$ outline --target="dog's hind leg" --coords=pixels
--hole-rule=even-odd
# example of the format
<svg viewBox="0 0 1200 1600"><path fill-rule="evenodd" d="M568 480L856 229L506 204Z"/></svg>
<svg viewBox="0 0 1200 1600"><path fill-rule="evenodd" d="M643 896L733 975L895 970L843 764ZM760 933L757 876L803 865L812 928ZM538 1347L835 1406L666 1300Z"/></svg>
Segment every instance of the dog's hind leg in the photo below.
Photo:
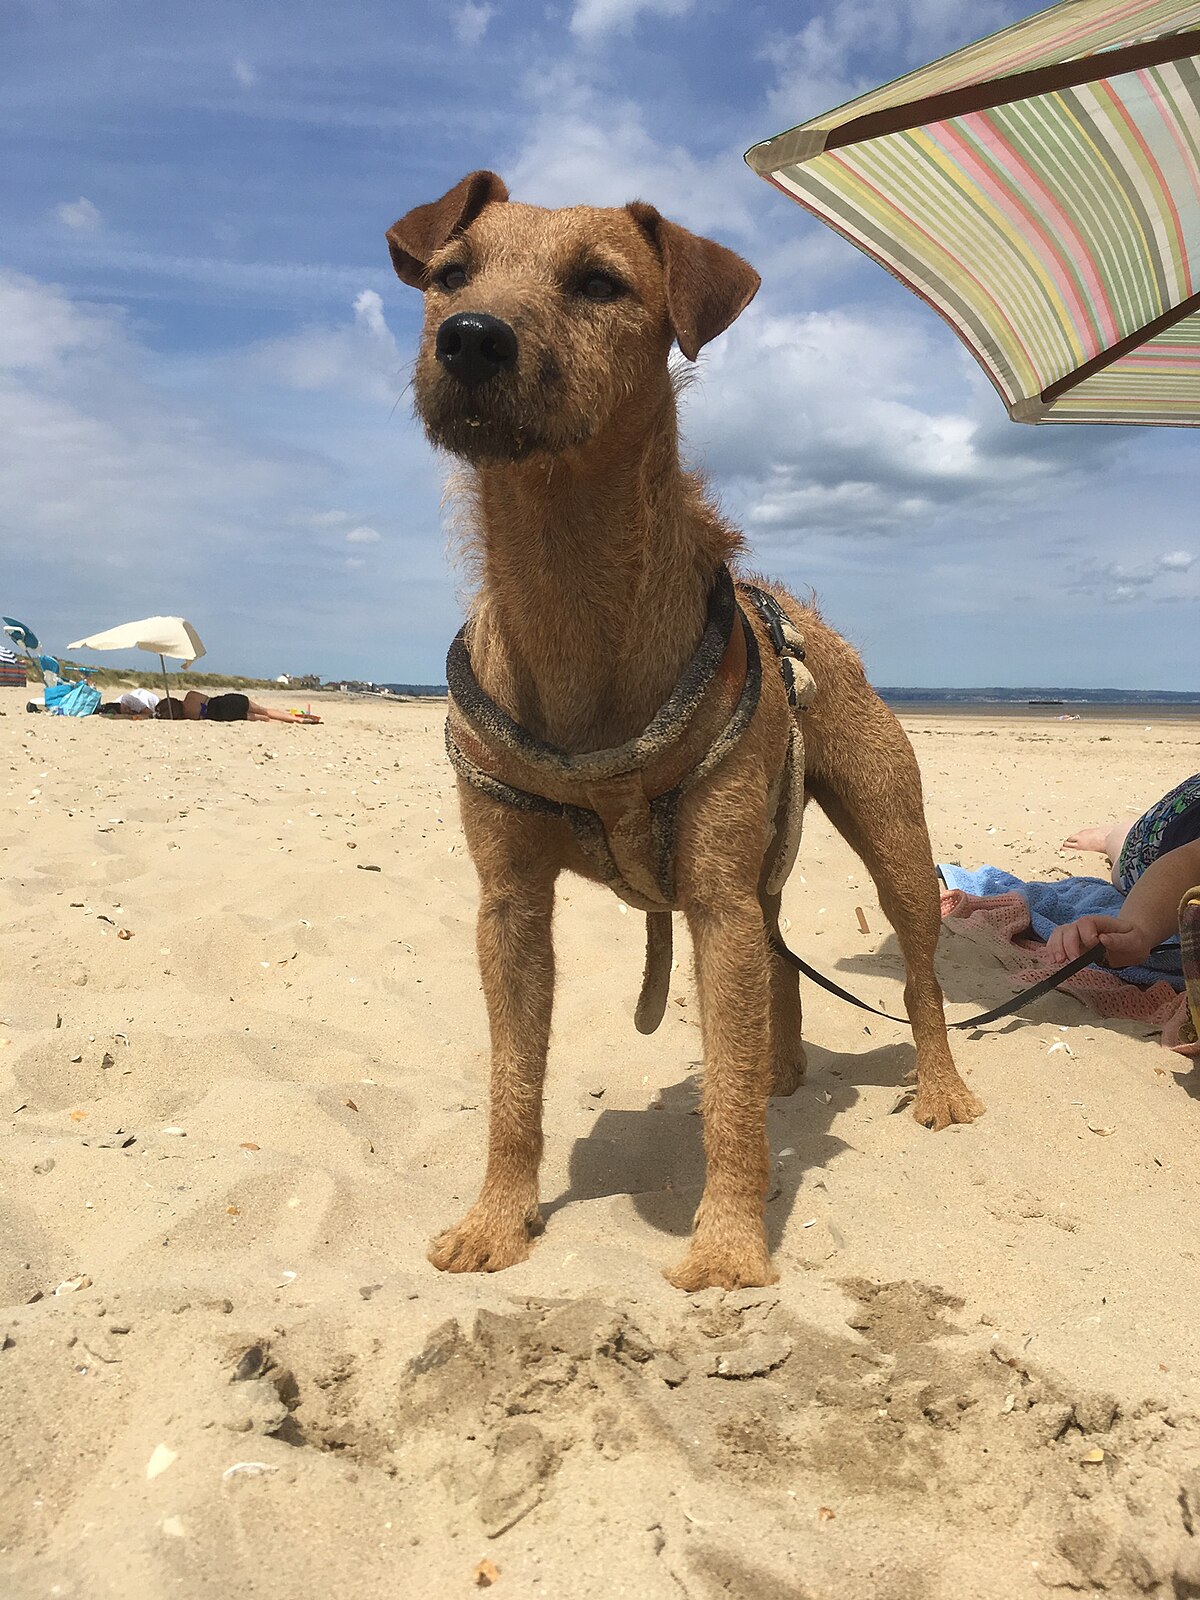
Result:
<svg viewBox="0 0 1200 1600"><path fill-rule="evenodd" d="M462 817L481 882L476 944L491 1030L490 1106L486 1173L478 1200L460 1222L434 1239L428 1258L439 1269L459 1272L500 1270L527 1258L533 1235L539 1230L538 1173L542 1151L542 1104L555 976L551 923L558 861L546 847L543 825L512 813L498 816L492 807L486 828L471 826L478 800L464 793Z"/></svg>
<svg viewBox="0 0 1200 1600"><path fill-rule="evenodd" d="M673 1285L684 1290L760 1286L777 1281L766 1244L764 1214L768 1177L766 1114L770 1086L770 989L762 912L754 893L714 884L702 900L692 899L686 907L695 953L705 1056L702 1096L706 1178L690 1250L676 1268L665 1274Z"/></svg>
<svg viewBox="0 0 1200 1600"><path fill-rule="evenodd" d="M905 1002L917 1052L917 1093L912 1115L921 1123L936 1130L976 1119L985 1107L964 1084L950 1054L942 993L933 964L941 923L936 881L921 798L919 770L905 735L881 701L869 714L859 707L853 733L854 747L841 762L828 747L821 750L821 773L810 778L811 795L863 861L877 886L883 911L896 932L906 966ZM867 716L876 727L862 725Z"/></svg>
<svg viewBox="0 0 1200 1600"><path fill-rule="evenodd" d="M772 953L769 957L770 987L770 1019L772 1074L771 1093L774 1097L791 1095L806 1076L806 1057L802 1039L802 1006L798 973L784 958ZM781 895L759 890L768 943L773 938L780 938L779 919Z"/></svg>
<svg viewBox="0 0 1200 1600"><path fill-rule="evenodd" d="M920 773L914 752L897 718L868 685L859 655L809 608L795 608L804 634L816 692L804 716L806 788L865 864L878 889L882 908L897 935L906 966L905 1000L917 1054L917 1093L912 1113L921 1124L937 1129L974 1120L985 1108L962 1081L949 1050L942 993L933 964L941 926L937 884L923 808Z"/></svg>

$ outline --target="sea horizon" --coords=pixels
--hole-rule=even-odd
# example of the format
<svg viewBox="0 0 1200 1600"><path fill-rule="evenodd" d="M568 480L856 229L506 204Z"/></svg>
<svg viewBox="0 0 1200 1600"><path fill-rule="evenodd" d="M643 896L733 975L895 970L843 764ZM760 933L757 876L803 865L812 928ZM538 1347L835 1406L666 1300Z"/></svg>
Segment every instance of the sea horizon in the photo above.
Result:
<svg viewBox="0 0 1200 1600"><path fill-rule="evenodd" d="M1130 715L1149 708L1179 714L1200 713L1200 690L1188 691L1125 689L1110 687L1091 689L1057 686L1014 686L940 687L873 685L880 697L895 710L916 711L969 711L1006 710L1054 713L1061 715ZM445 699L449 693L447 684L382 683L377 686L411 698Z"/></svg>

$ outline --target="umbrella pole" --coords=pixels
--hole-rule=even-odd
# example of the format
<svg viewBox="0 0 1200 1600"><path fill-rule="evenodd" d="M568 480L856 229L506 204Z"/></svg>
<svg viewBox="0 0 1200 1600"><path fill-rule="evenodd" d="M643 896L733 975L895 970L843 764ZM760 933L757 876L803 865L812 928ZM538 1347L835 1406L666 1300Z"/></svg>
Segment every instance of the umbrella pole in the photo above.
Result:
<svg viewBox="0 0 1200 1600"><path fill-rule="evenodd" d="M161 653L159 654L160 666L162 671L167 699L169 702L170 696L169 683L164 659Z"/></svg>

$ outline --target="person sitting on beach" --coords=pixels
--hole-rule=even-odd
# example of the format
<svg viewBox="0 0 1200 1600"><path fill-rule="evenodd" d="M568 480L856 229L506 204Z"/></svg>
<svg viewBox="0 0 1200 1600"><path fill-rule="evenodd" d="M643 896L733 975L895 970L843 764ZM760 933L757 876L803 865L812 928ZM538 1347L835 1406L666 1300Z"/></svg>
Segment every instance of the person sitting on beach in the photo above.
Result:
<svg viewBox="0 0 1200 1600"><path fill-rule="evenodd" d="M1114 967L1143 964L1152 949L1175 932L1179 903L1188 890L1200 883L1200 772L1184 780L1140 817L1079 829L1065 840L1062 848L1105 853L1111 864L1111 882L1127 896L1120 916L1085 916L1055 930L1046 946L1051 957L1060 962L1070 961L1098 942L1105 947L1107 965Z"/></svg>
<svg viewBox="0 0 1200 1600"><path fill-rule="evenodd" d="M202 720L226 722L239 721L277 721L295 723L318 724L321 719L313 714L271 709L251 701L245 694L234 692L210 696L195 690L188 690L182 702L172 700L158 709L157 716L171 720Z"/></svg>

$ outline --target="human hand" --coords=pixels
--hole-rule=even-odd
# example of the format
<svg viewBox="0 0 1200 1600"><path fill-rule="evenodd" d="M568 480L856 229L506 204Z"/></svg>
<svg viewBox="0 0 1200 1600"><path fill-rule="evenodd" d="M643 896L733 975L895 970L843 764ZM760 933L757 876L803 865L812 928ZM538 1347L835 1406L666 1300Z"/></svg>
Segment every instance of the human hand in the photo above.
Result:
<svg viewBox="0 0 1200 1600"><path fill-rule="evenodd" d="M1116 968L1144 963L1152 947L1152 940L1139 925L1126 917L1091 915L1055 929L1047 943L1047 952L1056 963L1062 964L1075 959L1097 943L1103 944L1107 965Z"/></svg>

